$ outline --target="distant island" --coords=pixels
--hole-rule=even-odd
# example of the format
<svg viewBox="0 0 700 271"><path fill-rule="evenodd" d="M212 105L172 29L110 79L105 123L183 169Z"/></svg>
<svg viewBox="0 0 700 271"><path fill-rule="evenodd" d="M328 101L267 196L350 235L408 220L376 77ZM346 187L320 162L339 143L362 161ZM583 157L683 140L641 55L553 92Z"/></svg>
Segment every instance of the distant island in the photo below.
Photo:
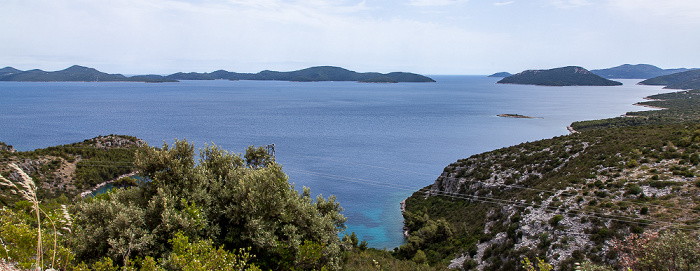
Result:
<svg viewBox="0 0 700 271"><path fill-rule="evenodd" d="M591 72L604 78L613 79L647 79L671 74L691 70L686 68L670 69L662 69L656 66L648 64L639 64L635 65L625 64L615 67L604 69L591 70Z"/></svg>
<svg viewBox="0 0 700 271"><path fill-rule="evenodd" d="M499 77L501 78L511 76L512 74L508 72L498 72L488 76L489 77Z"/></svg>
<svg viewBox="0 0 700 271"><path fill-rule="evenodd" d="M138 75L129 77L119 74L107 74L92 68L75 65L63 70L50 72L37 69L24 71L10 67L0 68L0 81L45 82L75 82L79 81L86 82L177 82L181 80L270 80L304 82L327 81L350 81L380 83L417 82L436 82L431 78L414 73L400 72L393 72L385 74L375 72L361 73L338 67L328 66L322 66L287 72L282 72L265 70L258 73L239 73L220 70L209 73L197 73L193 72L187 73L180 72L165 76L157 75Z"/></svg>
<svg viewBox="0 0 700 271"><path fill-rule="evenodd" d="M528 116L517 114L498 114L497 116L501 117L516 118L535 118L537 117Z"/></svg>
<svg viewBox="0 0 700 271"><path fill-rule="evenodd" d="M176 80L215 80L219 79L232 80L266 80L289 81L304 82L327 81L352 81L363 82L386 83L411 82L435 82L433 79L419 74L403 72L393 72L385 74L375 72L361 73L338 67L328 66L318 66L290 72L282 72L265 70L255 74L249 73L237 73L220 70L210 73L177 73L166 76L166 78Z"/></svg>
<svg viewBox="0 0 700 271"><path fill-rule="evenodd" d="M108 74L91 68L75 65L63 70L50 72L37 69L22 71L11 67L7 67L0 69L0 81L40 82L155 82L177 82L176 80L168 79L159 75L141 75L129 77L119 74Z"/></svg>
<svg viewBox="0 0 700 271"><path fill-rule="evenodd" d="M546 70L527 70L517 74L504 78L496 83L503 84L522 84L529 85L552 86L613 86L622 85L622 83L606 79L592 73L584 68L575 66L569 66L565 67L557 68Z"/></svg>
<svg viewBox="0 0 700 271"><path fill-rule="evenodd" d="M651 78L640 82L637 84L644 85L661 85L665 86L664 89L700 89L700 70L696 69L683 72L680 72L668 75Z"/></svg>

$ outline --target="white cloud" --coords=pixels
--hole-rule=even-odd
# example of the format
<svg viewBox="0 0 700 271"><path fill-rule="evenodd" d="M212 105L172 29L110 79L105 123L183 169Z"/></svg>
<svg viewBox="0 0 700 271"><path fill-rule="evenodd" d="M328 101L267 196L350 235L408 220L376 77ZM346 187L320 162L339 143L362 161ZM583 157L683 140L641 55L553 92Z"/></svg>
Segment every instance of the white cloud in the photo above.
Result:
<svg viewBox="0 0 700 271"><path fill-rule="evenodd" d="M445 6L450 5L467 2L469 0L410 0L408 4L408 5L421 7L436 6Z"/></svg>
<svg viewBox="0 0 700 271"><path fill-rule="evenodd" d="M588 0L550 0L549 3L551 5L558 8L565 9L577 8L579 7L591 5L590 1Z"/></svg>
<svg viewBox="0 0 700 271"><path fill-rule="evenodd" d="M505 2L497 2L493 4L496 6L502 6L509 5L515 3L515 1L509 1Z"/></svg>
<svg viewBox="0 0 700 271"><path fill-rule="evenodd" d="M696 0L665 0L661 1L655 0L610 0L610 6L628 16L637 18L634 19L641 21L660 20L664 22L674 22L678 24L700 24L700 1Z"/></svg>
<svg viewBox="0 0 700 271"><path fill-rule="evenodd" d="M290 70L316 65L336 65L363 71L434 71L468 62L467 56L485 56L494 38L492 35L465 30L460 26L454 26L428 21L419 21L408 16L373 16L375 11L363 1L308 0L302 1L262 0L249 1L245 0L154 0L150 1L128 0L115 1L108 5L87 0L53 0L50 6L40 0L16 0L6 11L0 10L0 24L20 26L6 30L0 38L0 63L14 66L18 62L31 63L46 62L43 66L25 66L20 68L62 69L73 64L91 66L107 72L140 73L168 73L178 71L210 71L217 69L245 72L256 72L263 69Z"/></svg>
<svg viewBox="0 0 700 271"><path fill-rule="evenodd" d="M639 57L638 63L649 62L650 55L668 61L667 66L696 66L699 61L692 47L700 42L692 33L700 23L700 9L694 0L667 0L662 3L650 0L542 0L531 2L511 0L476 1L440 0L397 0L393 2L349 0L113 0L109 5L93 0L4 0L0 15L0 25L12 25L3 29L0 38L0 63L23 68L62 69L73 64L91 66L107 72L142 73L168 73L178 71L209 71L220 69L243 72L256 72L263 69L290 70L316 65L336 65L360 71L390 71L401 70L428 73L456 73L488 67L521 65L527 68L556 61L566 64L575 59L587 59L592 55L604 55L606 61L618 55L604 52L626 53L625 63ZM493 7L515 4L519 9ZM677 28L678 23L694 26ZM552 4L543 9L542 3ZM553 12L557 8L570 8Z"/></svg>

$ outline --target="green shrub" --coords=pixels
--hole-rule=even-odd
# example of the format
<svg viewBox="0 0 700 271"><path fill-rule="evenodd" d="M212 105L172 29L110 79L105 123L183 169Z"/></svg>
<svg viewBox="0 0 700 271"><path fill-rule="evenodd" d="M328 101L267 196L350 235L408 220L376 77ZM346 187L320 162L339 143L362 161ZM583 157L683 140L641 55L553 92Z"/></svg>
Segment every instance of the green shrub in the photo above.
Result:
<svg viewBox="0 0 700 271"><path fill-rule="evenodd" d="M655 232L648 232L641 235L632 235L628 236L623 240L616 240L613 248L619 254L618 262L624 268L628 268L632 270L698 270L700 267L700 242L696 236L691 236L681 231L666 231L661 233Z"/></svg>
<svg viewBox="0 0 700 271"><path fill-rule="evenodd" d="M173 270L260 270L254 265L247 264L253 257L246 249L239 251L230 252L223 249L223 247L214 247L210 240L206 240L194 242L190 242L189 238L178 232L169 242L173 246L173 250L169 257L165 260L163 265ZM304 243L300 249L303 249L308 243Z"/></svg>
<svg viewBox="0 0 700 271"><path fill-rule="evenodd" d="M547 263L542 259L538 258L535 259L538 260L534 263L531 262L528 257L525 257L521 262L523 266L522 266L524 270L531 271L549 271L553 270L553 266Z"/></svg>
<svg viewBox="0 0 700 271"><path fill-rule="evenodd" d="M549 220L549 224L554 227L558 226L559 222L564 219L563 215L555 215Z"/></svg>
<svg viewBox="0 0 700 271"><path fill-rule="evenodd" d="M647 215L649 210L649 208L647 207L642 207L640 211L640 214L643 215Z"/></svg>
<svg viewBox="0 0 700 271"><path fill-rule="evenodd" d="M425 253L421 250L418 250L412 259L412 261L418 264L426 264L427 262L427 257Z"/></svg>
<svg viewBox="0 0 700 271"><path fill-rule="evenodd" d="M627 190L627 193L634 195L637 195L643 192L643 190L639 185L633 184L635 185L631 185Z"/></svg>

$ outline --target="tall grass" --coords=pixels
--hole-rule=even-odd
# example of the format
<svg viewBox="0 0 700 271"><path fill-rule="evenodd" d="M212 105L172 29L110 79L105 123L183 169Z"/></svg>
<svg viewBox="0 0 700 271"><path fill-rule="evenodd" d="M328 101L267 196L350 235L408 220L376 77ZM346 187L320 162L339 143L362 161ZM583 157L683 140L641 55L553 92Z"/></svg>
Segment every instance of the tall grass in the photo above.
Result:
<svg viewBox="0 0 700 271"><path fill-rule="evenodd" d="M20 195L25 200L31 203L33 207L33 211L35 212L37 217L38 235L37 246L36 269L41 270L43 266L43 255L42 250L40 213L43 212L40 208L38 199L36 195L37 188L32 179L20 168L15 164L10 164L11 168L18 172L20 176L20 180L15 182L9 180L0 175L0 185L2 185L10 188L12 193Z"/></svg>

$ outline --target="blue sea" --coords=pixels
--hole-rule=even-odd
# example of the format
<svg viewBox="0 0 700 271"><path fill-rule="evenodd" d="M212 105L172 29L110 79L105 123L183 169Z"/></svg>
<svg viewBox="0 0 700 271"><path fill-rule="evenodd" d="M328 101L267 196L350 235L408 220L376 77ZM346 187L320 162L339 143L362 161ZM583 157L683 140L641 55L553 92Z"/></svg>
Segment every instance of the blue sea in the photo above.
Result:
<svg viewBox="0 0 700 271"><path fill-rule="evenodd" d="M402 244L402 218L398 204L415 191L432 183L449 163L474 154L521 143L567 134L566 126L575 121L615 117L630 111L646 110L632 105L646 96L664 92L660 87L635 85L640 80L622 80L624 86L608 87L552 87L494 84L499 79L482 76L431 76L437 83L374 84L347 82L211 81L187 81L171 83L16 82L0 82L0 140L22 151L77 142L100 135L123 134L139 137L156 147L183 138L200 148L212 143L234 152L241 152L249 145L276 144L276 158L297 188L310 187L313 194L335 195L348 216L347 233L355 232L372 247L392 249ZM505 113L539 117L534 119L501 118L495 115Z"/></svg>

